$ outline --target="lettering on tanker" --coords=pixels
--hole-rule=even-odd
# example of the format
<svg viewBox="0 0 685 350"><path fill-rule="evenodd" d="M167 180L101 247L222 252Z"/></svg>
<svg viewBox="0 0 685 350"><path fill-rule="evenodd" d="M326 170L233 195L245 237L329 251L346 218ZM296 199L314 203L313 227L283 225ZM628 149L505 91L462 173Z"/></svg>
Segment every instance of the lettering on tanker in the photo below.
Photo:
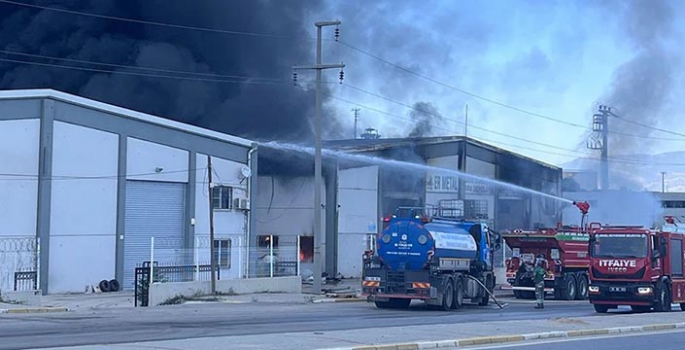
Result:
<svg viewBox="0 0 685 350"><path fill-rule="evenodd" d="M436 248L451 249L472 250L476 250L476 246L475 242L472 237L468 234L451 233L439 232L432 231L431 233L435 239Z"/></svg>

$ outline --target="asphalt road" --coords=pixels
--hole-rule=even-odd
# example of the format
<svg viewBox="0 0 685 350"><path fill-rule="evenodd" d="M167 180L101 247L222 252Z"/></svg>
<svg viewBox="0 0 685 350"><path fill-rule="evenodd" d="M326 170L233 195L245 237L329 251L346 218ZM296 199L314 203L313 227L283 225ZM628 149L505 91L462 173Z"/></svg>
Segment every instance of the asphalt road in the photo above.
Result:
<svg viewBox="0 0 685 350"><path fill-rule="evenodd" d="M656 348L660 350L681 350L685 341L685 331L680 331L671 332L647 333L607 337L596 337L591 339L583 338L569 340L528 343L517 345L503 345L487 347L470 348L473 349L496 349L519 350L550 350L548 349L561 350L596 349L609 350L648 349Z"/></svg>
<svg viewBox="0 0 685 350"><path fill-rule="evenodd" d="M544 310L533 310L534 304L513 302L503 310L494 305L486 307L467 305L462 309L450 312L427 309L420 304L407 310L378 310L371 303L357 303L289 304L259 303L237 304L209 303L133 309L112 309L97 311L47 314L5 315L0 316L0 349L21 349L116 343L241 335L273 334L289 332L317 332L381 327L444 324L496 321L542 319L561 317L596 316L592 306L586 302L548 302Z"/></svg>

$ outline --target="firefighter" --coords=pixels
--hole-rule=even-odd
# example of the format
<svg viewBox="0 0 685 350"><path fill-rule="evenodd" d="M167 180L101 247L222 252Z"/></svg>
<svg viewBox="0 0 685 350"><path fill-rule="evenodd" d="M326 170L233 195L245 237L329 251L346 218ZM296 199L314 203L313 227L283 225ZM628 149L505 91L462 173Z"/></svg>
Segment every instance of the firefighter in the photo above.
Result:
<svg viewBox="0 0 685 350"><path fill-rule="evenodd" d="M536 264L534 271L535 295L536 293L537 306L536 304L535 309L544 309L544 299L545 295L544 288L544 280L546 272L543 266L543 259L537 259Z"/></svg>

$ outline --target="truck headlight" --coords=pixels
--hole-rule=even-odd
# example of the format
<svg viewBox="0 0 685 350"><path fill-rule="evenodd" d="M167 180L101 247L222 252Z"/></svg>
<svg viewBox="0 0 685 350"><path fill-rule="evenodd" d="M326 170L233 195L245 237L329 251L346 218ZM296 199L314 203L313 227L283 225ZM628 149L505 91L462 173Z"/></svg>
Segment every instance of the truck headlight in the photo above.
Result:
<svg viewBox="0 0 685 350"><path fill-rule="evenodd" d="M648 294L652 293L652 288L650 287L638 287L637 290L638 294Z"/></svg>
<svg viewBox="0 0 685 350"><path fill-rule="evenodd" d="M598 293L600 289L598 286L589 286L588 289L588 291L594 293Z"/></svg>

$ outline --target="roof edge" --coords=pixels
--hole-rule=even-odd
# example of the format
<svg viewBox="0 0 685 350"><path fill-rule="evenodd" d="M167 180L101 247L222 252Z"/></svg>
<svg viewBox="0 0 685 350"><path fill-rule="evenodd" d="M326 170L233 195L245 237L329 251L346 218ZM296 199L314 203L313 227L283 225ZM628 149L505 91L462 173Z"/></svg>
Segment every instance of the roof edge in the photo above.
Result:
<svg viewBox="0 0 685 350"><path fill-rule="evenodd" d="M257 142L228 134L164 118L95 100L52 89L17 89L13 90L0 90L0 100L38 98L49 98L77 105L83 107L111 113L124 117L179 130L220 140L242 146L253 147Z"/></svg>

